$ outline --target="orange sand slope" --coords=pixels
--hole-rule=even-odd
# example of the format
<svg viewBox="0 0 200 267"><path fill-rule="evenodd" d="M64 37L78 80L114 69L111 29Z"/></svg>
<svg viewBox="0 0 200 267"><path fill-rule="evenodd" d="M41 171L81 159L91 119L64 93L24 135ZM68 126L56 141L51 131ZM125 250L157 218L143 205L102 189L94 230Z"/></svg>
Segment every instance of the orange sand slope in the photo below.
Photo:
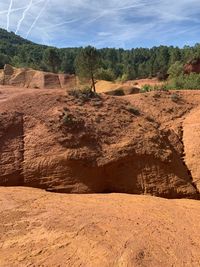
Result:
<svg viewBox="0 0 200 267"><path fill-rule="evenodd" d="M168 200L145 196L139 196L115 194L105 195L64 195L49 193L37 189L13 188L0 188L0 267L37 266L51 267L56 266L85 266L89 267L140 266L156 267L181 266L196 267L200 265L200 202L192 200Z"/></svg>

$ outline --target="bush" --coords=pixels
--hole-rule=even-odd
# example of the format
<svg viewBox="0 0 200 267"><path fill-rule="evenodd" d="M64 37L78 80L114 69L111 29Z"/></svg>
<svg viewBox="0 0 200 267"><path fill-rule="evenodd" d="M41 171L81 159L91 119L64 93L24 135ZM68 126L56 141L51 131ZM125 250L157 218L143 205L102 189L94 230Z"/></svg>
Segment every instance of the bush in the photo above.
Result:
<svg viewBox="0 0 200 267"><path fill-rule="evenodd" d="M63 124L66 125L68 125L74 123L74 117L70 114L65 113L62 119L63 120Z"/></svg>
<svg viewBox="0 0 200 267"><path fill-rule="evenodd" d="M124 73L121 78L120 80L121 82L125 82L129 80L129 78L128 74Z"/></svg>
<svg viewBox="0 0 200 267"><path fill-rule="evenodd" d="M140 115L140 111L137 109L131 106L128 106L126 109L132 114L136 116L139 116Z"/></svg>
<svg viewBox="0 0 200 267"><path fill-rule="evenodd" d="M150 85L146 84L142 86L141 91L142 92L149 92L155 89L154 88L154 87Z"/></svg>
<svg viewBox="0 0 200 267"><path fill-rule="evenodd" d="M75 116L64 109L63 115L62 117L62 121L63 125L69 127L73 129L73 128L80 129L84 126L84 121L82 119L78 118L75 117Z"/></svg>
<svg viewBox="0 0 200 267"><path fill-rule="evenodd" d="M200 74L192 73L188 75L186 74L179 75L179 76L171 80L168 85L170 89L190 89L194 90L196 89L200 89Z"/></svg>
<svg viewBox="0 0 200 267"><path fill-rule="evenodd" d="M171 100L176 103L177 102L180 100L180 96L176 94L172 94L171 96Z"/></svg>
<svg viewBox="0 0 200 267"><path fill-rule="evenodd" d="M0 69L4 69L3 68L5 64L9 64L10 62L10 60L8 56L4 54L0 53Z"/></svg>
<svg viewBox="0 0 200 267"><path fill-rule="evenodd" d="M158 72L156 76L157 76L158 80L161 81L166 80L168 78L168 74L164 71L159 71L161 72Z"/></svg>
<svg viewBox="0 0 200 267"><path fill-rule="evenodd" d="M104 69L102 68L98 70L96 74L96 78L100 80L110 81L114 81L115 80L115 76L113 71L110 69Z"/></svg>
<svg viewBox="0 0 200 267"><path fill-rule="evenodd" d="M90 87L85 87L82 89L73 89L68 91L68 94L72 96L85 102L88 101L93 98L100 98L100 97L97 93L92 91Z"/></svg>
<svg viewBox="0 0 200 267"><path fill-rule="evenodd" d="M183 75L183 65L180 61L176 61L173 65L172 64L168 70L168 73L170 78L175 78L181 75L182 73Z"/></svg>

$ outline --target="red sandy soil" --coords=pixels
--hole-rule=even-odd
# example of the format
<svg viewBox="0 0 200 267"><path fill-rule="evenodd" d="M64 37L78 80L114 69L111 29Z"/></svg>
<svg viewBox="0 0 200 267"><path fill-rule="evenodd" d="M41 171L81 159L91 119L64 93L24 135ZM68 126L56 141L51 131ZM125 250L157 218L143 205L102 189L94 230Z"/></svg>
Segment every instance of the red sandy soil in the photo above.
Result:
<svg viewBox="0 0 200 267"><path fill-rule="evenodd" d="M0 188L0 267L9 267L41 266L46 267L70 266L105 267L125 266L166 267L172 266L179 267L195 267L200 266L200 202L193 200L169 200L146 196L127 195L123 194L73 195L48 193L38 189L32 189L18 188Z"/></svg>
<svg viewBox="0 0 200 267"><path fill-rule="evenodd" d="M96 85L97 91L97 92L102 93L109 92L117 89L121 89L125 91L125 95L127 90L128 91L133 88L137 88L139 89L138 91L145 85L152 85L150 86L160 85L164 83L159 81L155 78L152 79L144 79L132 80L124 82L115 82L103 81L98 81Z"/></svg>
<svg viewBox="0 0 200 267"><path fill-rule="evenodd" d="M161 196L167 198L192 198L199 199L199 171L200 91L188 91L154 92L116 97L101 94L99 98L95 98L85 102L70 95L62 89L30 89L0 85L0 249L0 267L74 266L101 267L129 266L162 267L174 266L179 267L193 267L200 266L200 205L198 200L184 199L172 200L150 196ZM26 187L36 187L56 192L79 194L57 194L34 188ZM116 194L80 194L81 193L112 193Z"/></svg>

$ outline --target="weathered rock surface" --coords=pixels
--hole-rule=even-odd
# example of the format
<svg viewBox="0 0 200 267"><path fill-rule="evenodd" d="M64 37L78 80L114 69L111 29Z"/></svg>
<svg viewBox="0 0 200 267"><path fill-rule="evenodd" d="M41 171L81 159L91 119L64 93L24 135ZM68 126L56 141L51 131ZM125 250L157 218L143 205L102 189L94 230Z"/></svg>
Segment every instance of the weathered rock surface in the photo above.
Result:
<svg viewBox="0 0 200 267"><path fill-rule="evenodd" d="M62 88L67 89L75 87L76 83L76 79L74 75L60 74L49 73L49 72L38 71L28 68L15 68L10 65L6 64L3 71L0 74L0 84L3 85L8 85L28 88L43 89L58 89Z"/></svg>
<svg viewBox="0 0 200 267"><path fill-rule="evenodd" d="M55 267L75 266L102 267L128 266L165 267L173 266L184 267L196 267L200 265L200 202L193 200L169 200L146 196L125 195L120 194L76 195L47 193L40 189L20 188L0 188L0 267L32 266Z"/></svg>
<svg viewBox="0 0 200 267"><path fill-rule="evenodd" d="M14 90L12 95L10 89L1 87L0 121L1 137L0 156L1 160L0 179L0 185L22 185L43 188L51 191L73 193L92 193L113 192L139 194L148 194L172 198L184 197L195 198L199 196L198 190L194 185L183 158L184 150L180 128L180 123L184 115L190 111L192 104L186 101L182 94L178 103L174 103L172 93L166 92L133 95L123 99L103 95L99 98L94 98L86 102L66 94L61 90L27 90L27 92Z"/></svg>
<svg viewBox="0 0 200 267"><path fill-rule="evenodd" d="M200 192L200 164L199 166L200 158L200 109L196 109L190 114L189 114L184 122L183 126L184 132L183 138L185 149L185 161L191 173L192 178L194 183Z"/></svg>
<svg viewBox="0 0 200 267"><path fill-rule="evenodd" d="M184 72L185 74L189 74L193 72L196 73L200 73L200 59L195 59L197 60L194 60L188 63L184 66Z"/></svg>

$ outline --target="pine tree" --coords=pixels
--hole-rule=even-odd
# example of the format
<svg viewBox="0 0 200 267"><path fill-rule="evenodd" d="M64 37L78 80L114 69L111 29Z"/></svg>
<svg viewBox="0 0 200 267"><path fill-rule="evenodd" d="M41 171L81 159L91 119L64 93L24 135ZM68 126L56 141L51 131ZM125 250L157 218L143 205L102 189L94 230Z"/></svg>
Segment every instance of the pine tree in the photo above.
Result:
<svg viewBox="0 0 200 267"><path fill-rule="evenodd" d="M95 80L95 76L100 65L100 56L98 50L93 47L89 46L87 47L82 49L76 58L75 63L75 67L76 73L80 80L86 79L84 80L89 80L91 84L91 89L93 89L94 93L96 90L95 85L96 81Z"/></svg>
<svg viewBox="0 0 200 267"><path fill-rule="evenodd" d="M51 68L52 72L54 72L55 73L58 69L60 67L61 61L60 57L56 49L52 48L47 48L44 52L43 59L46 64Z"/></svg>

